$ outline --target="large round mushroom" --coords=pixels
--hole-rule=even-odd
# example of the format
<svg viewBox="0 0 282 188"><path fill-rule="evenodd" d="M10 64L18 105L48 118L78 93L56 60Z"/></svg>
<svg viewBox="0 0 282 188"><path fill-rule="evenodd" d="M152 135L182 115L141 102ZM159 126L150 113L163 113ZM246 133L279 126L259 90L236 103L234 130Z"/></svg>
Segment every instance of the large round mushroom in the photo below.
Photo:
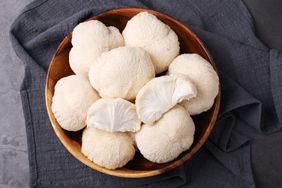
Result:
<svg viewBox="0 0 282 188"><path fill-rule="evenodd" d="M196 97L190 100L183 101L182 104L187 110L189 114L194 115L199 114L208 110L213 106L214 100L217 95L219 91L219 79L217 74L210 63L198 54L183 54L176 57L170 65L168 71L169 75L174 74L181 74L185 75L193 82L196 87L198 92Z"/></svg>
<svg viewBox="0 0 282 188"><path fill-rule="evenodd" d="M124 45L124 41L122 36L118 29L112 26L107 27L101 22L97 20L91 20L89 21L83 22L77 25L74 29L72 33L72 40L71 40L73 47L70 51L69 58L70 66L73 71L77 74L81 74L82 75L87 76L90 67L97 57L99 57L102 53L110 50Z"/></svg>
<svg viewBox="0 0 282 188"><path fill-rule="evenodd" d="M180 48L179 44L178 37L174 31L167 25L161 21L154 15L147 12L141 12L133 17L127 22L126 26L123 31L122 34L124 38L125 46L136 47L141 47L149 53L151 58L154 65L155 70L157 74L166 71L169 65L175 57L179 54Z"/></svg>
<svg viewBox="0 0 282 188"><path fill-rule="evenodd" d="M82 145L81 150L84 155L89 159L99 165L106 168L110 169L114 169L119 168L123 166L133 159L135 154L135 150L134 143L131 136L127 133L123 133L119 132L112 133L104 131L95 128L91 128L87 127L83 132L82 139Z"/></svg>
<svg viewBox="0 0 282 188"><path fill-rule="evenodd" d="M135 138L137 146L143 156L147 159L153 162L158 163L163 163L171 161L178 157L180 153L189 149L192 144L194 140L194 136L195 128L194 123L192 119L185 109L181 105L176 105L176 106L164 114L162 118L153 125L143 125L140 131L135 134Z"/></svg>
<svg viewBox="0 0 282 188"><path fill-rule="evenodd" d="M94 102L100 98L96 91L92 88L88 80L84 76L76 75L70 75L72 76L65 77L59 80L56 84L54 90L54 95L52 99L52 103L51 107L55 117L58 122L63 129L70 131L78 131L86 126L86 118L88 109L91 105Z"/></svg>
<svg viewBox="0 0 282 188"><path fill-rule="evenodd" d="M91 67L89 73L89 79L91 84L99 93L103 98L122 98L128 100L134 100L139 90L150 80L155 77L154 67L151 61L149 54L140 48L134 47L120 47L112 50L108 52L103 53L100 58L96 59L96 60Z"/></svg>

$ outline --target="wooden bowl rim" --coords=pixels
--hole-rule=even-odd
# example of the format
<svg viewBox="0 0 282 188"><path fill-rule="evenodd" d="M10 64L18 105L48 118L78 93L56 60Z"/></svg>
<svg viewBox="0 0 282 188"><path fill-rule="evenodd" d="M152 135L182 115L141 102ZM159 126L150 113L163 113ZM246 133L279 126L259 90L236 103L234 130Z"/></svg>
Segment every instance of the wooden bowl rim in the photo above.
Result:
<svg viewBox="0 0 282 188"><path fill-rule="evenodd" d="M118 169L112 170L104 168L86 158L79 158L76 153L68 143L65 139L62 139L62 134L58 122L53 122L51 117L54 117L53 113L50 107L51 105L51 100L49 105L48 102L48 92L49 78L50 72L54 64L54 60L56 56L61 50L61 48L66 40L70 40L71 31L61 42L51 60L48 70L45 85L45 102L47 110L48 115L55 133L60 141L69 152L78 160L90 168L109 175L126 178L142 178L154 176L162 174L168 171L176 168L183 164L186 161L203 146L215 124L219 112L221 97L221 90L219 87L219 92L216 98L215 97L214 108L211 120L208 126L203 135L199 141L189 152L184 154L180 159L176 159L172 161L166 166L160 169L151 170L145 171L132 170L128 170L128 172L122 171ZM196 40L200 45L204 51L208 58L208 60L212 65L217 73L218 73L215 62L206 47L193 31L187 26L182 23L176 19L163 13L149 9L143 8L119 8L105 11L91 17L84 21L96 19L102 17L106 14L116 14L121 12L130 11L140 12L145 11L154 14L154 15L159 14L163 17L170 21L175 23L184 30Z"/></svg>

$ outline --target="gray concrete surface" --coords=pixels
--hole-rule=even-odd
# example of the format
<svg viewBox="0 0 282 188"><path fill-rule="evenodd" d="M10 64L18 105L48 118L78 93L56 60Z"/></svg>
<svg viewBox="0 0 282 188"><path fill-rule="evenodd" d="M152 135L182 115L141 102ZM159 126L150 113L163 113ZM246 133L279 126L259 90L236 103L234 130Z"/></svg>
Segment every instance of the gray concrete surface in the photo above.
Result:
<svg viewBox="0 0 282 188"><path fill-rule="evenodd" d="M0 188L21 187L29 187L29 171L27 149L26 137L21 102L19 91L20 85L24 72L22 64L15 54L9 41L9 29L12 22L19 13L22 8L32 0L0 0L0 89L0 155Z"/></svg>

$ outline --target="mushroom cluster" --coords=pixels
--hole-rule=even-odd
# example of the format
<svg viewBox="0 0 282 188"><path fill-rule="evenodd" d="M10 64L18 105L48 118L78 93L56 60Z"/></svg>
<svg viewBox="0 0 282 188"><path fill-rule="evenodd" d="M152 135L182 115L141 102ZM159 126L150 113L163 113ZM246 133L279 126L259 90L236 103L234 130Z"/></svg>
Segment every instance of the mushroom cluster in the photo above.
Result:
<svg viewBox="0 0 282 188"><path fill-rule="evenodd" d="M92 20L81 23L74 28L72 35L72 46L69 56L69 64L75 74L61 79L56 83L52 103L52 110L56 119L62 128L68 131L78 131L83 129L81 151L88 159L105 168L114 169L122 167L133 159L137 148L147 160L156 163L164 163L174 160L184 151L188 150L193 143L195 130L195 126L191 115L196 115L206 111L211 108L218 93L219 87L218 75L208 61L197 54L180 54L180 46L177 35L170 27L148 12L141 12L128 21L122 33L116 28L112 26L108 27L98 20Z"/></svg>

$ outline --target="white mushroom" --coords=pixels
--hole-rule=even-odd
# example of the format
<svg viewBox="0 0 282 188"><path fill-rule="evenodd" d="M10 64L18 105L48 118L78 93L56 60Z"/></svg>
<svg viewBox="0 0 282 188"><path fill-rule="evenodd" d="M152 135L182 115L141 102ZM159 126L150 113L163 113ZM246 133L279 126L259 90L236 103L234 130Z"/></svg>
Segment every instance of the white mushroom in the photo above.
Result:
<svg viewBox="0 0 282 188"><path fill-rule="evenodd" d="M72 35L72 43L73 47L70 52L69 57L70 66L76 74L81 74L87 76L90 66L94 61L98 57L104 52L108 51L114 48L119 47L124 45L123 37L122 36L118 29L112 26L108 27L101 22L97 20L88 21L78 24L74 29Z"/></svg>
<svg viewBox="0 0 282 188"><path fill-rule="evenodd" d="M123 166L133 159L135 153L135 149L133 141L131 137L128 133L111 133L94 128L86 128L83 133L82 138L82 145L81 150L84 155L89 159L95 163L103 167L110 169L114 169L119 168Z"/></svg>
<svg viewBox="0 0 282 188"><path fill-rule="evenodd" d="M51 107L55 117L58 122L63 129L70 131L78 131L86 126L86 116L88 109L91 105L95 101L100 98L96 91L92 88L89 82L85 77L77 75L70 75L72 76L65 77L61 79L56 83L55 88L54 95L52 99L52 105Z"/></svg>
<svg viewBox="0 0 282 188"><path fill-rule="evenodd" d="M183 54L179 56L170 64L168 74L183 74L187 76L195 85L197 89L198 93L196 97L188 101L183 101L182 103L191 115L199 114L211 108L214 102L214 100L218 93L219 89L219 79L217 74L209 62L197 54Z"/></svg>
<svg viewBox="0 0 282 188"><path fill-rule="evenodd" d="M138 148L143 156L147 159L153 162L158 163L163 163L171 161L178 157L182 152L188 150L192 144L194 139L194 135L195 129L194 123L192 119L185 109L181 105L176 105L176 106L164 114L163 117L152 126L146 124L142 126L140 131L135 134L136 143Z"/></svg>
<svg viewBox="0 0 282 188"><path fill-rule="evenodd" d="M94 48L89 48L75 47L76 46L72 47L69 53L69 62L70 66L74 73L86 76L89 70L90 66L99 55L103 53L102 49Z"/></svg>
<svg viewBox="0 0 282 188"><path fill-rule="evenodd" d="M169 76L163 76L155 78L148 82L139 92L136 98L136 107L138 116L143 123L152 124L159 119L160 119L163 114L173 107L178 103L182 102L184 100L189 100L197 95L197 91L195 87L191 81L182 75L173 75Z"/></svg>
<svg viewBox="0 0 282 188"><path fill-rule="evenodd" d="M93 105L89 108L87 118L87 126L97 128L105 131L114 132L121 131L119 132L124 132L128 131L135 132L139 130L140 128L141 123L138 117L136 112L135 105L132 103L120 98L116 98L118 99L100 99L93 103Z"/></svg>
<svg viewBox="0 0 282 188"><path fill-rule="evenodd" d="M96 60L91 67L89 73L89 79L91 84L99 93L103 98L123 98L129 100L134 100L139 90L150 80L155 76L154 68L150 58L148 54L144 50L140 48L126 47L120 47L112 50L108 52L103 53L100 58L96 59Z"/></svg>
<svg viewBox="0 0 282 188"><path fill-rule="evenodd" d="M167 25L162 22L155 16L149 13L145 12L141 12L132 18L128 21L126 26L122 33L124 40L126 46L141 47L145 49L150 55L155 68L156 73L160 73L166 71L169 65L172 61L179 53L180 48L178 38L175 32Z"/></svg>

